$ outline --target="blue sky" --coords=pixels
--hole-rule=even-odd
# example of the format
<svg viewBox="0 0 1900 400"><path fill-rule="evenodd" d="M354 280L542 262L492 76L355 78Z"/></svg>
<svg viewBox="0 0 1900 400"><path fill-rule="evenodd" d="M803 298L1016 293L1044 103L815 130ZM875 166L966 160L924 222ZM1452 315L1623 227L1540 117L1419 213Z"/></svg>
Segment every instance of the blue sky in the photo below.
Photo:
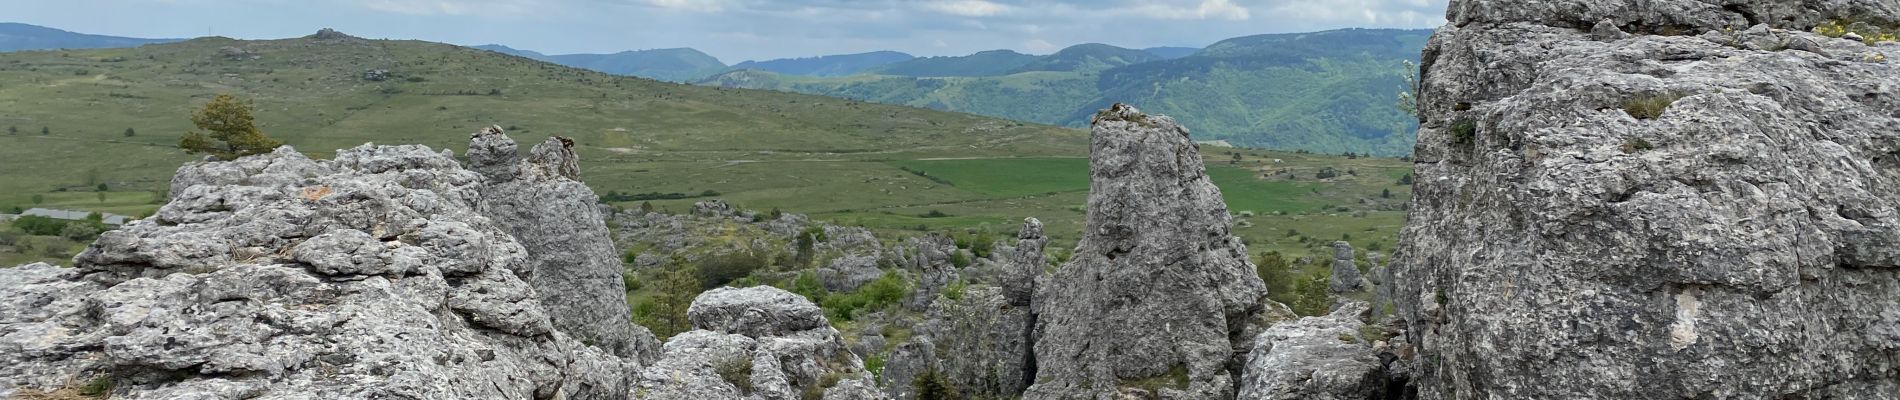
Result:
<svg viewBox="0 0 1900 400"><path fill-rule="evenodd" d="M1222 39L1253 34L1299 32L1349 27L1429 28L1444 24L1445 0L0 0L0 20L49 26L78 32L139 37L195 37L209 34L250 39L301 37L324 27L370 38L417 39L468 45L495 43L552 54L678 47L695 47L731 64L745 60L895 50L921 55L960 55L988 49L1008 49L1041 55L1074 44L1095 42L1135 48L1158 46L1203 46Z"/></svg>

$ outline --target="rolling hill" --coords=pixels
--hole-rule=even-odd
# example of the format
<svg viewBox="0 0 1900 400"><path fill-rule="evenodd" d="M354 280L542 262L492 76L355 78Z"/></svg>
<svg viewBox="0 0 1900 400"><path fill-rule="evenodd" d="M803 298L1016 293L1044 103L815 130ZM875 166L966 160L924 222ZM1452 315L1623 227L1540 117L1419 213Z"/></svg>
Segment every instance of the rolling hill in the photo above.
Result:
<svg viewBox="0 0 1900 400"><path fill-rule="evenodd" d="M1391 155L1409 154L1416 121L1394 107L1397 93L1403 85L1403 61L1415 61L1431 31L1350 29L1311 33L1259 35L1225 40L1184 57L1169 58L1149 52L1102 45L1080 45L1043 57L1003 51L983 52L972 56L923 58L872 70L870 74L844 77L789 76L759 71L730 72L698 81L702 85L787 91L970 113L1072 127L1085 126L1093 113L1115 102L1126 102L1191 122L1198 140L1222 140L1242 146L1305 150L1337 154L1346 152Z"/></svg>
<svg viewBox="0 0 1900 400"><path fill-rule="evenodd" d="M665 81L682 82L700 79L727 69L726 65L716 58L691 48L679 48L627 51L610 54L572 54L548 55L533 51L516 49L505 46L492 44L473 47L480 49L573 67L611 74L641 77Z"/></svg>
<svg viewBox="0 0 1900 400"><path fill-rule="evenodd" d="M152 39L121 37L75 33L57 29L20 23L0 23L0 52L7 52L29 50L116 48L133 47L150 44L176 42L181 39Z"/></svg>
<svg viewBox="0 0 1900 400"><path fill-rule="evenodd" d="M873 68L914 59L913 55L892 51L880 51L866 53L757 61L747 61L733 65L731 69L748 70L759 70L782 74L825 77L853 75Z"/></svg>
<svg viewBox="0 0 1900 400"><path fill-rule="evenodd" d="M556 134L576 139L587 183L599 193L619 192L631 199L612 203L620 207L653 206L678 212L711 195L756 210L778 209L880 230L949 229L1012 232L1024 217L1040 217L1058 241L1073 240L1081 228L1087 185L1087 132L978 116L791 93L686 85L612 75L481 50L430 42L308 37L259 41L207 38L133 48L0 54L0 208L45 207L142 215L154 212L177 165L195 158L174 147L194 107L223 92L251 101L262 130L315 157L364 143L419 144L461 152L471 131L499 124L526 145ZM1330 237L1388 238L1401 223L1405 189L1394 182L1411 168L1400 160L1209 148L1207 158L1226 162L1212 171L1236 208L1262 214L1237 232L1269 248L1304 249ZM376 80L365 79L369 69L388 71ZM49 243L45 255L62 250Z"/></svg>

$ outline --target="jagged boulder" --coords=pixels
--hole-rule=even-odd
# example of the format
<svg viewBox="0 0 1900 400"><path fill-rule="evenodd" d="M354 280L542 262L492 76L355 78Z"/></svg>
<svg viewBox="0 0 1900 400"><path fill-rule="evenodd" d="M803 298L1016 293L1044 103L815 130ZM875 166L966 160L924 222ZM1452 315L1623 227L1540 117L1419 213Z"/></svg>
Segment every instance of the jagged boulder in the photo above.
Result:
<svg viewBox="0 0 1900 400"><path fill-rule="evenodd" d="M1029 356L1034 324L1028 304L1013 304L1003 288L991 286L970 286L957 298L944 298L936 302L928 316L929 324L926 333L936 345L937 374L967 398L1007 398L1019 395L1029 384L1034 374Z"/></svg>
<svg viewBox="0 0 1900 400"><path fill-rule="evenodd" d="M1398 306L1414 349L1414 378L1421 398L1890 398L1900 391L1900 278L1900 130L1900 67L1886 59L1900 52L1895 44L1873 45L1807 33L1819 21L1838 18L1894 24L1900 2L1872 0L1803 1L1452 1L1451 18L1425 49L1415 197L1392 264ZM1580 31L1609 18L1632 36Z"/></svg>
<svg viewBox="0 0 1900 400"><path fill-rule="evenodd" d="M536 292L557 328L587 343L597 345L618 355L649 361L658 356L659 344L647 329L631 324L621 263L597 205L598 197L579 180L578 157L573 153L571 140L556 136L534 147L527 158L516 160L515 145L499 128L488 127L472 135L470 147L470 161L477 171L484 172L488 187L483 192L478 210L519 241L527 251L526 268L517 269L517 274L537 288L547 288Z"/></svg>
<svg viewBox="0 0 1900 400"><path fill-rule="evenodd" d="M333 161L310 160L288 148L231 162L197 162L185 165L174 179L176 197L154 216L105 233L66 269L41 264L0 270L0 396L25 397L74 385L110 386L112 398L147 399L200 398L625 398L636 364L570 338L552 324L533 287L516 276L514 268L525 267L527 250L475 209L482 187L481 175L461 168L448 153L417 146L365 146L338 151Z"/></svg>
<svg viewBox="0 0 1900 400"><path fill-rule="evenodd" d="M1367 310L1368 305L1362 302L1351 302L1344 305L1327 316L1307 317L1274 325L1256 337L1243 372L1239 398L1254 400L1358 400L1385 398L1386 381L1383 375L1383 364L1360 329L1365 325L1358 317Z"/></svg>
<svg viewBox="0 0 1900 400"><path fill-rule="evenodd" d="M1212 184L1187 129L1167 117L1144 115L1134 108L1118 104L1096 116L1091 141L1091 183L1085 232L1070 261L1057 270L1035 299L1038 336L1034 348L1037 376L1023 399L1091 399L1128 395L1208 399L1233 398L1237 377L1229 372L1240 366L1235 347L1243 349L1250 338L1238 336L1249 320L1262 309L1265 289L1240 240L1231 234L1232 222L1218 188Z"/></svg>
<svg viewBox="0 0 1900 400"><path fill-rule="evenodd" d="M893 400L918 400L919 396L915 389L915 383L918 378L933 371L938 361L935 344L927 337L916 337L897 346L890 353L877 377L878 383L883 389L884 395Z"/></svg>
<svg viewBox="0 0 1900 400"><path fill-rule="evenodd" d="M720 398L725 399L882 399L860 359L847 349L839 333L829 325L821 309L800 295L767 286L744 288L719 288L701 294L689 307L688 316L696 330L679 334L666 342L662 359L639 374L639 385L633 392L636 399Z"/></svg>

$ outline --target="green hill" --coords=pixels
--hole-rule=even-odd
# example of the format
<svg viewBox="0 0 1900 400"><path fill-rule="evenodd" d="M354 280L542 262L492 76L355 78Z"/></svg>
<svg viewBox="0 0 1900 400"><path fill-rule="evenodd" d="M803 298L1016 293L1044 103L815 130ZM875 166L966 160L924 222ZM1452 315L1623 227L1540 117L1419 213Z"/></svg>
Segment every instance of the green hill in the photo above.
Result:
<svg viewBox="0 0 1900 400"><path fill-rule="evenodd" d="M825 77L830 76L848 76L881 66L910 60L916 58L909 54L891 51L879 51L866 53L758 61L746 61L732 66L733 69L752 69L784 74Z"/></svg>
<svg viewBox="0 0 1900 400"><path fill-rule="evenodd" d="M601 194L615 192L678 212L711 194L746 208L805 213L824 219L888 230L969 229L1008 234L1026 217L1040 217L1059 241L1071 241L1081 228L1086 191L1086 132L984 117L799 94L686 85L605 74L481 50L429 42L307 38L261 41L206 38L137 48L0 54L0 209L43 207L147 215L156 208L177 165L193 159L175 147L193 108L219 93L232 93L253 102L262 130L315 157L364 143L419 144L461 152L470 132L487 125L504 125L517 140L531 145L554 133L576 139L587 183ZM1402 221L1406 189L1394 182L1411 169L1405 161L1209 148L1204 151L1236 209L1260 213L1236 231L1263 249L1303 250L1341 235L1389 241ZM953 97L968 99L1052 85L1033 77L1045 75L1084 91L1094 82L1071 73L1036 72L1001 78L957 78ZM41 239L29 256L0 251L0 262L68 258L75 243ZM1026 96L984 106L1032 108L1042 99ZM632 208L645 202L626 199L612 204Z"/></svg>
<svg viewBox="0 0 1900 400"><path fill-rule="evenodd" d="M1008 50L992 50L980 52L966 56L946 56L917 58L874 68L867 71L874 74L915 77L970 77L1003 75L1017 70L1041 59L1041 57L1019 53Z"/></svg>
<svg viewBox="0 0 1900 400"><path fill-rule="evenodd" d="M1347 152L1402 156L1410 152L1415 121L1395 108L1396 94L1403 85L1403 61L1415 61L1431 31L1353 29L1311 33L1249 36L1222 41L1185 57L1169 59L1149 52L1102 45L1075 46L1048 56L1008 56L1015 53L982 53L964 58L929 58L890 66L929 62L938 73L922 74L908 68L903 75L880 69L876 75L824 78L788 76L757 72L719 75L698 82L713 86L778 90L970 113L1072 127L1085 126L1095 111L1122 101L1190 122L1198 140L1223 140L1242 146L1305 150L1335 154ZM948 65L985 65L986 70L965 69L950 74ZM1009 61L977 62L978 56Z"/></svg>
<svg viewBox="0 0 1900 400"><path fill-rule="evenodd" d="M1089 73L1119 67L1153 61L1162 60L1161 56L1141 50L1128 49L1102 44L1083 44L1066 48L1048 56L1040 57L1035 61L1017 69L1013 72L1053 71L1060 72L1078 72Z"/></svg>

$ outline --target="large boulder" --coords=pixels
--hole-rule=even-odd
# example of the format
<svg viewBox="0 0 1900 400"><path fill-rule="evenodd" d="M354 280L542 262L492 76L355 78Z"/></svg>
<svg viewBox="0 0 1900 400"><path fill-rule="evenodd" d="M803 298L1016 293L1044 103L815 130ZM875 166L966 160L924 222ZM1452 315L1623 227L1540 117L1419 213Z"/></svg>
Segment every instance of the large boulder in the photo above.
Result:
<svg viewBox="0 0 1900 400"><path fill-rule="evenodd" d="M1350 302L1326 316L1307 317L1274 325L1256 337L1244 369L1239 398L1254 400L1360 400L1385 398L1386 381L1382 364L1368 340L1361 332L1364 324L1357 316L1367 310L1368 304L1361 302Z"/></svg>
<svg viewBox="0 0 1900 400"><path fill-rule="evenodd" d="M688 316L696 329L675 336L666 342L662 359L639 374L634 399L677 399L702 398L781 400L818 398L844 400L882 398L860 359L847 348L838 331L831 327L820 309L802 296L767 286L738 289L727 287L704 292L689 306Z"/></svg>
<svg viewBox="0 0 1900 400"><path fill-rule="evenodd" d="M1451 3L1453 25L1442 28L1425 49L1415 198L1392 263L1398 308L1406 324L1421 399L1515 398L1892 398L1900 386L1900 249L1900 67L1888 59L1900 54L1892 42L1876 46L1807 33L1819 21L1838 17L1892 24L1900 3L1885 0L1769 1L1455 1ZM1687 37L1633 25L1679 28Z"/></svg>
<svg viewBox="0 0 1900 400"><path fill-rule="evenodd" d="M1023 399L1092 399L1117 396L1214 399L1234 397L1240 352L1246 352L1245 324L1262 309L1265 289L1240 240L1231 234L1232 221L1218 189L1212 184L1187 129L1168 117L1144 115L1132 107L1119 104L1096 115L1091 144L1091 183L1085 232L1071 260L1058 269L1034 300L1039 335L1034 345L1036 377Z"/></svg>
<svg viewBox="0 0 1900 400"><path fill-rule="evenodd" d="M533 147L527 158L517 160L516 145L500 129L491 127L472 134L469 156L472 168L484 173L489 186L483 193L478 210L519 241L527 251L526 267L515 271L533 286L544 289L536 292L556 328L587 343L597 345L618 355L650 361L659 353L659 344L648 330L631 323L622 265L597 204L599 198L579 180L578 159L572 149L573 141L557 136Z"/></svg>
<svg viewBox="0 0 1900 400"><path fill-rule="evenodd" d="M112 398L148 399L329 398L626 398L635 363L587 345L555 328L532 286L514 272L527 266L527 249L476 210L484 184L479 174L461 168L449 154L417 146L365 146L338 151L334 161L312 160L287 148L230 162L196 162L184 166L174 179L176 196L154 216L106 233L75 259L74 268L34 265L0 270L0 397L27 397L77 386L108 387Z"/></svg>

